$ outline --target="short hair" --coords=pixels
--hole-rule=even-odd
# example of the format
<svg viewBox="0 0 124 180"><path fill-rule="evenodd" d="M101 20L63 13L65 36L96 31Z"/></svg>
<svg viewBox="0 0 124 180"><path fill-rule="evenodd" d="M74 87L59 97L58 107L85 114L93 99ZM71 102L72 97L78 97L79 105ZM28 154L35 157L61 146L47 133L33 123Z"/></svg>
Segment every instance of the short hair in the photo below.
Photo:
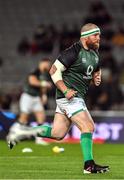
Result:
<svg viewBox="0 0 124 180"><path fill-rule="evenodd" d="M100 28L98 26L92 23L89 23L85 24L83 27L82 25L81 32L81 33L87 31L91 30L95 28Z"/></svg>

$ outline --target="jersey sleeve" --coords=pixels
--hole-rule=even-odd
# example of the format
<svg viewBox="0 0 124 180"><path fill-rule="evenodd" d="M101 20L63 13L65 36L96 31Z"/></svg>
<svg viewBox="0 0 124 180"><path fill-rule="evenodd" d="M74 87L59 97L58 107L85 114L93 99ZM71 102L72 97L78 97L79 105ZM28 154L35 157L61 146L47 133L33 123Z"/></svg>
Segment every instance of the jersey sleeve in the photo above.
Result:
<svg viewBox="0 0 124 180"><path fill-rule="evenodd" d="M73 47L71 47L67 49L60 54L57 59L67 68L69 68L76 60L76 55L75 51Z"/></svg>

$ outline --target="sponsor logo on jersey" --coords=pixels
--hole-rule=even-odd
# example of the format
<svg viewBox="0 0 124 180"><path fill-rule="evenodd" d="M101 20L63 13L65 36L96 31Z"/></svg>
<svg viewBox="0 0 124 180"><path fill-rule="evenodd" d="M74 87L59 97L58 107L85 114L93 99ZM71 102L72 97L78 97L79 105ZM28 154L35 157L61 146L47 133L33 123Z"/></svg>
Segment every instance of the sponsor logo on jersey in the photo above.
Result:
<svg viewBox="0 0 124 180"><path fill-rule="evenodd" d="M82 58L82 63L86 63L86 58Z"/></svg>

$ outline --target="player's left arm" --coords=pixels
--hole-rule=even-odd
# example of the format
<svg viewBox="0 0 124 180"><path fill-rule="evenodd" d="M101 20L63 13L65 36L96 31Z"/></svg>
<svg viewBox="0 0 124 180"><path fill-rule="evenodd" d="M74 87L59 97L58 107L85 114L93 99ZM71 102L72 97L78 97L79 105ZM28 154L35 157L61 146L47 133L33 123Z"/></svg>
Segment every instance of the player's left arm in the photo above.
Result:
<svg viewBox="0 0 124 180"><path fill-rule="evenodd" d="M94 72L93 77L93 81L96 86L99 86L101 83L101 77L102 73L100 68L98 71Z"/></svg>

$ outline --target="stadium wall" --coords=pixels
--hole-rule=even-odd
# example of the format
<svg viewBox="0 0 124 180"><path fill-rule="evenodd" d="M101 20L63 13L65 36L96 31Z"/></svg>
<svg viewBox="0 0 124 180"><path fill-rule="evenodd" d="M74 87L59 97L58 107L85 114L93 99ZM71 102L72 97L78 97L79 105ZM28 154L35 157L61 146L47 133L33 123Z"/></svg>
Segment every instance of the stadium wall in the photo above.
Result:
<svg viewBox="0 0 124 180"><path fill-rule="evenodd" d="M112 143L124 143L124 114L122 111L116 112L118 111L92 111L91 113L95 122L96 129L93 135L94 142L99 143L103 143L107 142ZM7 134L10 127L16 119L16 115L10 112L0 112L0 139L5 139ZM64 142L79 142L80 136L80 132L77 128L76 126L72 126L72 127L68 135L65 137ZM52 124L52 121L54 113L53 111L47 111L47 124ZM35 126L37 125L35 121L34 120L33 115L30 120L30 124L31 126Z"/></svg>

